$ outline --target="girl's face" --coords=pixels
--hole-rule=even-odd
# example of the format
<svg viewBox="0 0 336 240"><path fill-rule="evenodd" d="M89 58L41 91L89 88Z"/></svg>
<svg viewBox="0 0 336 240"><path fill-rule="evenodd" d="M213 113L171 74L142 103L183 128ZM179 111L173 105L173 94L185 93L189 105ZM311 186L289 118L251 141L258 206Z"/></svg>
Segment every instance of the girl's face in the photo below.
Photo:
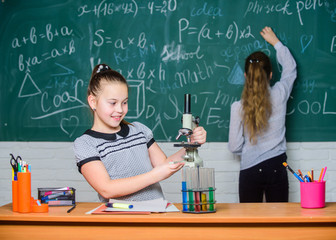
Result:
<svg viewBox="0 0 336 240"><path fill-rule="evenodd" d="M101 84L101 91L98 96L94 96L90 95L88 98L88 101L92 109L95 109L94 114L94 123L92 129L93 130L106 133L114 133L120 131L120 123L128 112L128 89L126 84L120 83L110 83L103 81Z"/></svg>

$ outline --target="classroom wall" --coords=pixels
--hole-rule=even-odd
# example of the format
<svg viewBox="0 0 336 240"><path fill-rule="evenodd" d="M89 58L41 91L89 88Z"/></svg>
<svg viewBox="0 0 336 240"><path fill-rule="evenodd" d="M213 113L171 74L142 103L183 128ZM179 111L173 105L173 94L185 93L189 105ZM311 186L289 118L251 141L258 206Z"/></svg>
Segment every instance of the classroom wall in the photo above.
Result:
<svg viewBox="0 0 336 240"><path fill-rule="evenodd" d="M11 202L11 170L9 162L10 158L9 154L19 155L32 166L32 196L37 199L37 188L42 187L59 187L70 186L76 188L76 199L79 203L88 201L92 202L99 201L96 192L88 185L83 177L78 171L75 162L71 142L0 142L0 206ZM294 169L301 169L304 173L312 168L316 170L316 176L322 168L327 166L328 168L325 178L327 182L326 187L326 202L336 202L336 142L292 142L287 144L288 148L288 164ZM215 168L216 180L216 200L220 203L234 203L238 202L238 191L239 159L228 151L226 142L211 143L204 144L199 150L199 155L203 158L205 167ZM181 202L181 197L180 172L161 183L166 197L169 201L177 203ZM292 202L300 202L299 187L299 183L290 173L289 178L290 185L289 190L289 200ZM158 144L168 155L177 150L172 143L167 142Z"/></svg>

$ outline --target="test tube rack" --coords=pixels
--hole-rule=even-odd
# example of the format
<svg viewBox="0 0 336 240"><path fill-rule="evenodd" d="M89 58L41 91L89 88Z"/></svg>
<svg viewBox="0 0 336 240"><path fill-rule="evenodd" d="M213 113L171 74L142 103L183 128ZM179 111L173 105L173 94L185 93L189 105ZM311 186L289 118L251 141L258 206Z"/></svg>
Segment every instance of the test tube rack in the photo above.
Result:
<svg viewBox="0 0 336 240"><path fill-rule="evenodd" d="M195 167L184 167L182 171L182 203L183 207L182 212L185 213L211 213L216 212L215 203L215 181L214 170L213 168Z"/></svg>

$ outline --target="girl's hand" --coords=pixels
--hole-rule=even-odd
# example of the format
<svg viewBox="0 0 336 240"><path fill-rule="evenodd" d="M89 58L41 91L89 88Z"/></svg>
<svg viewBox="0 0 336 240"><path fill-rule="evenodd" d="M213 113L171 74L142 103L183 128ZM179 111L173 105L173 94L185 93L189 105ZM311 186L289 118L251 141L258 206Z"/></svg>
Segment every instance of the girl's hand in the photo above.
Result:
<svg viewBox="0 0 336 240"><path fill-rule="evenodd" d="M207 133L203 127L197 127L193 130L193 134L191 136L191 142L195 143L196 142L200 144L204 144L206 141L206 137Z"/></svg>
<svg viewBox="0 0 336 240"><path fill-rule="evenodd" d="M157 181L161 181L168 178L169 177L178 171L184 166L184 162L172 163L174 162L171 162L163 164L157 166L154 168L153 168L152 172L157 180Z"/></svg>
<svg viewBox="0 0 336 240"><path fill-rule="evenodd" d="M271 28L266 26L265 29L264 27L260 33L263 38L269 43L273 46L278 42L279 42L279 40Z"/></svg>

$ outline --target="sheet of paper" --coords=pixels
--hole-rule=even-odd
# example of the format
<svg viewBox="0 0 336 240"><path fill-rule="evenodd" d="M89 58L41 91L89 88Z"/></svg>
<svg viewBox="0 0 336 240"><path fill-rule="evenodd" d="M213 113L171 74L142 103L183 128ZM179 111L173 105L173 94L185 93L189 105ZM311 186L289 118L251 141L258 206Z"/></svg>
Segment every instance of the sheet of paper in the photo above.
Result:
<svg viewBox="0 0 336 240"><path fill-rule="evenodd" d="M97 207L85 213L86 214L92 214L92 212L93 212L99 208L103 205L105 205L103 204L101 205L100 205Z"/></svg>
<svg viewBox="0 0 336 240"><path fill-rule="evenodd" d="M87 213L98 215L112 215L121 214L128 215L126 214L139 215L148 215L152 213L150 212L134 212L126 211L105 211L105 210L107 207L103 203L100 207L96 208L92 211L91 211Z"/></svg>
<svg viewBox="0 0 336 240"><path fill-rule="evenodd" d="M105 211L137 211L144 212L148 211L153 212L165 212L167 211L166 207L167 207L168 202L162 198L152 200L144 201L127 201L112 199L109 200L110 203L124 203L133 205L133 208L128 209L114 208L106 208ZM177 209L169 208L170 211L175 210Z"/></svg>
<svg viewBox="0 0 336 240"><path fill-rule="evenodd" d="M167 205L166 212L180 212L180 211L176 206L171 203L171 205L170 203L168 207Z"/></svg>

